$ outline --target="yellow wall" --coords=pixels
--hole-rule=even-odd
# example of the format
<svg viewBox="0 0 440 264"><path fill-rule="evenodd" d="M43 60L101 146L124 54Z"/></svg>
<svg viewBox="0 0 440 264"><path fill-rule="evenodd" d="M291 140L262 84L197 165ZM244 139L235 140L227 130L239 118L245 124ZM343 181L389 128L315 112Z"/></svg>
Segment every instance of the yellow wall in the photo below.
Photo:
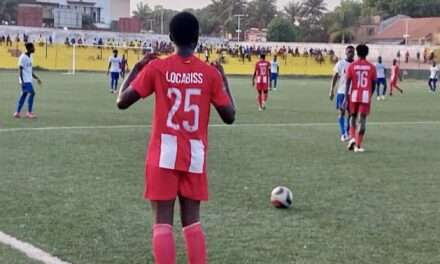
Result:
<svg viewBox="0 0 440 264"><path fill-rule="evenodd" d="M37 45L35 53L33 57L34 67L38 66L50 70L72 70L73 48L62 45L55 45L47 47ZM316 62L313 58L295 57L287 56L286 60L279 59L280 71L280 75L331 75L333 66L328 59L321 65ZM76 70L81 71L107 71L108 59L112 53L112 49L99 49L94 47L80 48L76 47ZM241 74L248 75L253 73L255 63L257 58L253 57L251 63L246 60L244 64L237 58L233 58L228 56L224 67L227 74ZM14 43L12 47L0 46L0 68L7 69L16 69L18 57L14 57L14 50L25 50L22 46ZM124 52L128 58L129 68L142 57L141 51L132 49L124 49L120 48L119 52L121 56ZM218 55L214 55L211 59L217 59ZM271 60L270 56L267 60Z"/></svg>

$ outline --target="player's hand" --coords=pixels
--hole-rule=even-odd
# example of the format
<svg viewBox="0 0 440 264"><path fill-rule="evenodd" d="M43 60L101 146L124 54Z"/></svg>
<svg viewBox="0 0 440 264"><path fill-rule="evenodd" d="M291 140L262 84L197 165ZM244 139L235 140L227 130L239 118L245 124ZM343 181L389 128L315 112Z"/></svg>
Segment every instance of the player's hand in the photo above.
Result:
<svg viewBox="0 0 440 264"><path fill-rule="evenodd" d="M344 99L341 106L343 108L341 109L348 110L348 101L345 99Z"/></svg>
<svg viewBox="0 0 440 264"><path fill-rule="evenodd" d="M139 71L140 70L151 61L158 58L158 54L156 53L151 53L147 52L143 58L135 65L135 67L139 67Z"/></svg>
<svg viewBox="0 0 440 264"><path fill-rule="evenodd" d="M42 83L41 79L37 79L38 86L39 84L41 87Z"/></svg>
<svg viewBox="0 0 440 264"><path fill-rule="evenodd" d="M332 91L329 95L330 102L331 100L332 102L334 98L334 94Z"/></svg>

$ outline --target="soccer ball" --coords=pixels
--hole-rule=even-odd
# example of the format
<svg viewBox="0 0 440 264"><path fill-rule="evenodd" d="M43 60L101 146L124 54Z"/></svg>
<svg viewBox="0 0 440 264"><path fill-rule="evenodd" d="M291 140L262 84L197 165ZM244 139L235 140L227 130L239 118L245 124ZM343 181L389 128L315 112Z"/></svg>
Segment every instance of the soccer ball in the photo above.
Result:
<svg viewBox="0 0 440 264"><path fill-rule="evenodd" d="M293 195L291 190L286 187L282 186L277 186L279 187L274 188L271 194L271 203L277 208L281 208L285 209L290 208L293 204Z"/></svg>

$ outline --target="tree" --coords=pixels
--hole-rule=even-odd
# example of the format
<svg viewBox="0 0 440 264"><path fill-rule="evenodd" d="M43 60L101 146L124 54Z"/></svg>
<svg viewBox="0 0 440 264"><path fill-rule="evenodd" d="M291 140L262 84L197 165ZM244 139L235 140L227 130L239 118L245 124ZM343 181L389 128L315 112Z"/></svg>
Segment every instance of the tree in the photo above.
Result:
<svg viewBox="0 0 440 264"><path fill-rule="evenodd" d="M143 2L139 2L136 7L136 10L133 11L133 15L137 17L141 20L143 29L149 29L149 19L151 19L151 15L152 11L148 4L144 4Z"/></svg>
<svg viewBox="0 0 440 264"><path fill-rule="evenodd" d="M249 26L257 27L259 28L263 28L267 27L269 23L270 23L277 13L276 4L276 0L253 0L249 3L247 11L248 17L248 22Z"/></svg>
<svg viewBox="0 0 440 264"><path fill-rule="evenodd" d="M276 17L269 23L268 28L268 35L267 37L269 41L282 42L292 42L296 41L296 34L297 36L296 30L293 24L288 21L287 19L280 16L279 16L277 17Z"/></svg>
<svg viewBox="0 0 440 264"><path fill-rule="evenodd" d="M362 13L365 16L378 15L386 18L397 15L401 14L406 15L413 17L425 17L440 16L440 0L423 0L419 1L411 0L392 0L394 1L386 0L363 0L363 4Z"/></svg>
<svg viewBox="0 0 440 264"><path fill-rule="evenodd" d="M88 15L83 15L82 18L82 28L84 29L91 30L96 29L95 25L94 24L94 20L92 16Z"/></svg>
<svg viewBox="0 0 440 264"><path fill-rule="evenodd" d="M303 3L303 15L302 20L300 25L301 31L303 33L302 40L308 42L318 42L327 41L328 37L327 33L325 29L326 25L322 23L321 19L323 18L324 13L327 9L324 0L305 0Z"/></svg>
<svg viewBox="0 0 440 264"><path fill-rule="evenodd" d="M303 9L304 19L310 21L311 24L318 24L323 15L327 10L325 0L305 0L303 3Z"/></svg>
<svg viewBox="0 0 440 264"><path fill-rule="evenodd" d="M283 8L284 13L287 17L289 21L293 24L297 23L300 17L301 18L303 15L303 6L302 2L299 2L292 0Z"/></svg>
<svg viewBox="0 0 440 264"><path fill-rule="evenodd" d="M19 1L17 0L1 0L0 3L0 25L2 21L11 22L16 21L17 5L18 7Z"/></svg>
<svg viewBox="0 0 440 264"><path fill-rule="evenodd" d="M342 0L341 4L332 12L327 15L322 24L325 25L330 25L327 29L327 33L329 34L329 40L332 42L340 42L344 43L352 41L354 36L353 32L355 27L359 25L359 18L361 15L362 6L359 2L352 0Z"/></svg>

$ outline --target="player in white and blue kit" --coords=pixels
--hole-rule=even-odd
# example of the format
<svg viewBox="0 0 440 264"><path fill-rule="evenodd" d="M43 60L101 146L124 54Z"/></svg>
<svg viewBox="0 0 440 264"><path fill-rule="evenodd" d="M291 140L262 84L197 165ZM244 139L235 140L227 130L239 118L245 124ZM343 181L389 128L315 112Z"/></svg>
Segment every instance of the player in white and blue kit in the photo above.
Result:
<svg viewBox="0 0 440 264"><path fill-rule="evenodd" d="M270 85L270 89L277 90L277 84L279 73L279 65L277 61L277 56L274 56L272 61L271 64L271 70Z"/></svg>
<svg viewBox="0 0 440 264"><path fill-rule="evenodd" d="M433 61L433 63L430 69L430 77L428 83L430 90L433 93L435 93L437 87L437 83L440 70L435 61Z"/></svg>
<svg viewBox="0 0 440 264"><path fill-rule="evenodd" d="M387 87L386 74L386 70L385 66L382 61L382 57L380 55L378 58L378 61L375 66L376 66L376 70L377 76L376 84L377 100L385 100L385 98ZM381 84L383 87L383 91L381 94L380 91Z"/></svg>
<svg viewBox="0 0 440 264"><path fill-rule="evenodd" d="M26 115L29 118L36 118L33 112L33 105L34 101L35 93L32 82L35 78L41 86L42 81L33 73L32 63L32 59L31 55L35 52L35 49L33 43L25 43L26 52L21 54L19 58L18 64L19 70L19 82L21 86L21 95L17 103L17 107L13 117L20 118L22 109L27 98L28 106L28 111Z"/></svg>
<svg viewBox="0 0 440 264"><path fill-rule="evenodd" d="M355 51L353 46L348 46L345 51L346 55L346 58L341 60L335 65L334 70L334 74L332 80L329 96L330 100L333 100L335 95L335 87L338 82L338 87L336 95L336 107L338 114L338 121L340 132L340 137L342 142L348 141L349 139L348 133L349 129L349 114L346 118L346 105L344 105L347 84L347 80L346 76L347 72L349 66L354 60ZM345 121L347 117L347 122Z"/></svg>
<svg viewBox="0 0 440 264"><path fill-rule="evenodd" d="M110 74L111 78L111 83L110 81L111 86L110 91L112 93L116 93L117 91L118 81L121 73L121 69L122 59L118 56L118 52L119 51L115 50L113 52L113 56L109 58L109 63L108 68L107 75Z"/></svg>

